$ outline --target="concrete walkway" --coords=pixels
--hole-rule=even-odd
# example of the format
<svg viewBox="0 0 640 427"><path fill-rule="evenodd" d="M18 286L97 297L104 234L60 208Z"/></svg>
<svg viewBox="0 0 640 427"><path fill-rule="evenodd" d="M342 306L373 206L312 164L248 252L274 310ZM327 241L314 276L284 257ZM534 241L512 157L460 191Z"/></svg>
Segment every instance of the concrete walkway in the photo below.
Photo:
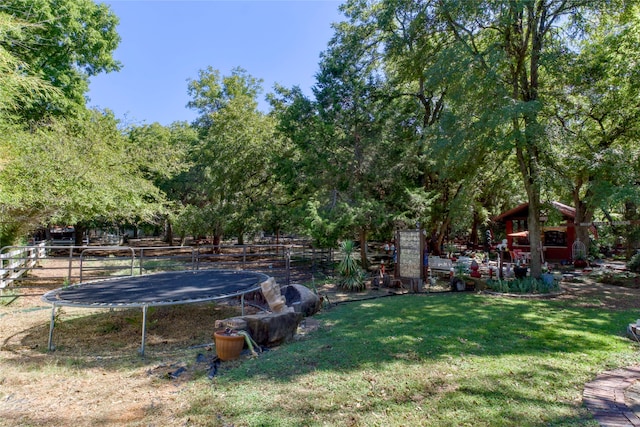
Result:
<svg viewBox="0 0 640 427"><path fill-rule="evenodd" d="M640 418L627 405L625 401L625 390L636 382L634 381L640 380L640 366L623 368L607 372L601 374L593 381L585 385L583 396L583 401L585 405L602 427L640 427Z"/></svg>

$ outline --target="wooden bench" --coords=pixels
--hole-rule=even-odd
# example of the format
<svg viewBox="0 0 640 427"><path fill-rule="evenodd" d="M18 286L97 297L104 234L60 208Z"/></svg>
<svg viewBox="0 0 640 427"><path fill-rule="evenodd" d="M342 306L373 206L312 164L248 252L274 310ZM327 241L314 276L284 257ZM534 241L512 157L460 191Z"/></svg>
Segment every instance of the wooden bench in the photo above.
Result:
<svg viewBox="0 0 640 427"><path fill-rule="evenodd" d="M453 267L453 264L451 260L447 258L443 258L432 256L428 256L428 266L432 274L440 275L438 274L448 275Z"/></svg>

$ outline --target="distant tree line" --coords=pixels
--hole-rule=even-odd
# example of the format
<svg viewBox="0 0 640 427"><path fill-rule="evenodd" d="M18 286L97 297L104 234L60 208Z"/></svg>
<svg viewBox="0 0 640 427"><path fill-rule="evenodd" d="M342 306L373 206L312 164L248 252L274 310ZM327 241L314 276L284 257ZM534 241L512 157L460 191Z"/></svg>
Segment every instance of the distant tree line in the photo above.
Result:
<svg viewBox="0 0 640 427"><path fill-rule="evenodd" d="M101 72L117 72L121 66L112 56L120 40L116 30L118 19L108 7L85 0L33 1L7 0L0 7L0 175L0 245L17 243L36 228L53 224L72 224L79 231L102 224L155 225L165 230L165 237L210 236L216 243L226 236L242 237L263 230L274 234L295 233L311 236L318 246L335 247L341 239L358 239L364 249L369 239L389 240L395 230L420 225L432 236L436 247L458 234L478 244L492 217L523 202L529 202L529 236L539 236L548 201L559 200L576 207L576 222L638 220L640 197L640 6L633 0L588 1L582 0L382 0L371 2L348 0L340 8L344 15L321 58L312 97L305 96L300 88L277 86L267 95L271 108L266 114L257 108L263 82L237 67L226 77L210 66L188 82L189 106L199 113L194 123L129 125L119 122L111 112L87 108L85 96L90 78ZM640 242L640 226L614 227L611 236L624 236L630 250ZM541 273L537 242L532 238L532 275ZM588 244L590 236L584 226L577 237Z"/></svg>

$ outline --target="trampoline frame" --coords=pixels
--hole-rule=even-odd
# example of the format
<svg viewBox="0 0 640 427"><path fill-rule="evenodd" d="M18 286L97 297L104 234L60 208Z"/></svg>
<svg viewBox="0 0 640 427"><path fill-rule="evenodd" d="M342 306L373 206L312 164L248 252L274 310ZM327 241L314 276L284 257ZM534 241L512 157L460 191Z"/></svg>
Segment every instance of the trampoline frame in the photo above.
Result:
<svg viewBox="0 0 640 427"><path fill-rule="evenodd" d="M52 308L48 341L48 351L54 351L53 338L53 333L55 326L55 317L56 308L66 306L66 307L89 308L106 308L110 309L119 308L142 308L143 319L142 320L142 329L141 346L139 350L140 356L144 356L145 351L146 337L147 311L148 307L201 303L231 298L241 296L241 314L244 315L244 310L245 294L257 291L261 288L260 284L269 279L269 276L263 273L253 271L235 270L184 270L149 274L137 276L123 276L80 283L69 286L56 289L48 292L42 296L42 300L48 303L52 304ZM61 299L56 299L61 292L74 288L87 287L93 284L98 283L116 281L120 281L133 278L150 277L161 275L181 273L193 273L198 272L250 273L256 276L256 284L240 291L200 298L184 299L173 301L166 301L115 303L82 303Z"/></svg>

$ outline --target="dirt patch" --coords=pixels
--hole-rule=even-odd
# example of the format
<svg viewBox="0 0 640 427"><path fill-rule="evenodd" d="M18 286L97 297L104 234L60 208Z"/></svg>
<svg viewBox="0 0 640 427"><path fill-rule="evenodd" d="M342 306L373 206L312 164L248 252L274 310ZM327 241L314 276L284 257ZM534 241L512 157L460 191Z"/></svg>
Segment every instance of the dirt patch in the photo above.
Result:
<svg viewBox="0 0 640 427"><path fill-rule="evenodd" d="M41 300L41 294L64 285L61 273L66 272L67 260L48 260L47 268L33 270L30 274L38 278L38 285L16 289L19 298L4 298L0 307L0 426L78 426L167 425L184 425L184 418L178 420L175 414L184 410L188 400L182 397L199 378L206 378L217 368L212 336L215 320L240 315L241 307L238 299L222 304L211 303L150 308L148 312L145 357L140 357L142 318L142 309L87 309L63 307L55 310ZM56 318L53 340L55 351L49 352L47 348L51 315Z"/></svg>
<svg viewBox="0 0 640 427"><path fill-rule="evenodd" d="M358 292L346 291L340 288L334 283L323 283L311 286L315 292L322 298L324 303L328 305L374 298L407 294L412 293L408 285L401 285L397 284L393 287L381 287L373 289L368 284L366 289ZM419 293L441 293L450 291L450 285L448 280L439 280L434 283L421 289Z"/></svg>
<svg viewBox="0 0 640 427"><path fill-rule="evenodd" d="M640 306L640 289L633 287L620 286L601 283L596 281L588 276L584 276L574 280L562 282L562 288L564 292L559 298L579 305L614 310L623 310L636 308Z"/></svg>
<svg viewBox="0 0 640 427"><path fill-rule="evenodd" d="M40 425L47 426L139 425L142 419L145 425L184 425L184 419L176 420L174 415L184 409L188 400L181 397L197 379L209 376L217 369L212 336L215 320L240 314L240 307L233 304L205 304L165 307L149 310L145 358L138 355L141 342L141 310L94 310L65 308L53 314L58 318L54 332L55 352L46 351L52 310L34 297L20 297L15 305L0 307L0 426Z"/></svg>

